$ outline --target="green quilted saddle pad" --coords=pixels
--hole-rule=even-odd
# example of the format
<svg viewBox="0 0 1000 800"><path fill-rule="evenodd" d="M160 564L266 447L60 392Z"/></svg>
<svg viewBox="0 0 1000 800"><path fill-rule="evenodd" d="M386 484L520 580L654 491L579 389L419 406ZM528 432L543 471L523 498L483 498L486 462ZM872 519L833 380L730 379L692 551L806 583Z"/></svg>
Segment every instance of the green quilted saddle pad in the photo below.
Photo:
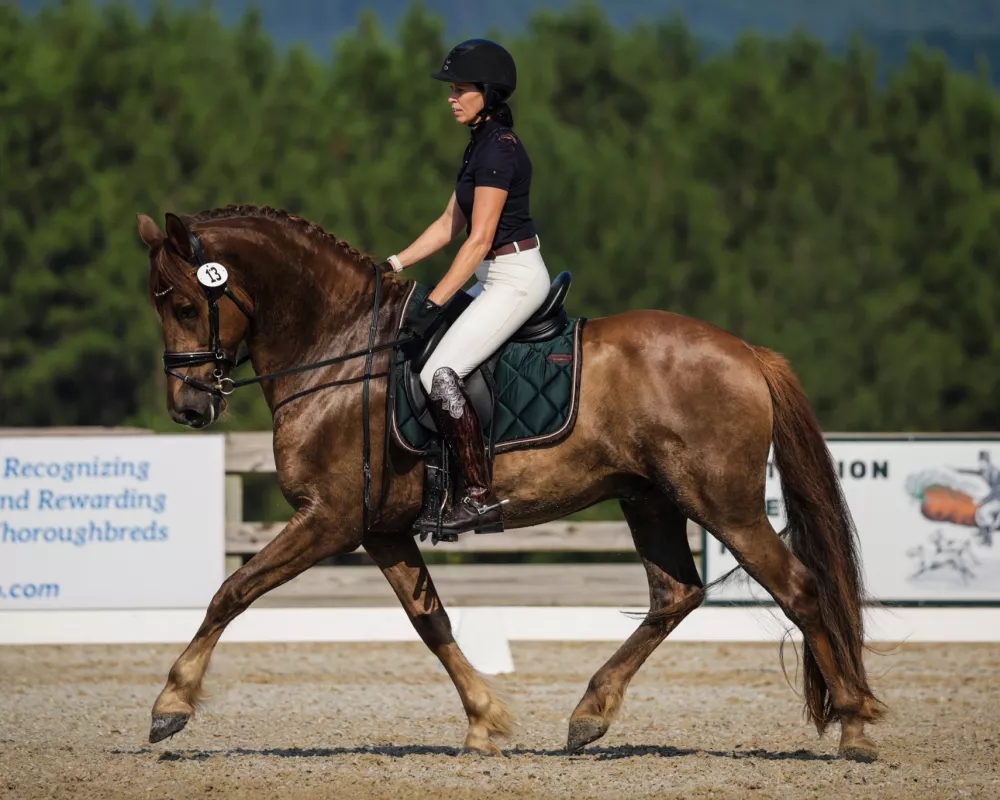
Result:
<svg viewBox="0 0 1000 800"><path fill-rule="evenodd" d="M494 377L498 397L494 417L495 453L544 446L563 440L572 431L578 406L582 354L581 341L584 318L570 318L561 332L550 340L536 343L507 342L502 348ZM404 354L397 356L397 371L394 433L400 444L414 451L424 451L436 436L420 425L413 413L404 385ZM418 287L411 297L406 313L421 303L430 290L426 287Z"/></svg>

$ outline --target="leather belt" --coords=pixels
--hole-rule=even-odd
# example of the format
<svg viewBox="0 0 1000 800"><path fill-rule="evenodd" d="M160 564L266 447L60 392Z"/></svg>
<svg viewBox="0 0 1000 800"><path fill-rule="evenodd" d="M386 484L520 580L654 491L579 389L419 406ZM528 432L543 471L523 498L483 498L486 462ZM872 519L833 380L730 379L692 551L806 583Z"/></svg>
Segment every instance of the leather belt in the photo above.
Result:
<svg viewBox="0 0 1000 800"><path fill-rule="evenodd" d="M531 238L505 244L498 248L489 250L485 256L485 260L492 260L501 255L505 255L526 250L536 249L539 245L539 240L537 235Z"/></svg>

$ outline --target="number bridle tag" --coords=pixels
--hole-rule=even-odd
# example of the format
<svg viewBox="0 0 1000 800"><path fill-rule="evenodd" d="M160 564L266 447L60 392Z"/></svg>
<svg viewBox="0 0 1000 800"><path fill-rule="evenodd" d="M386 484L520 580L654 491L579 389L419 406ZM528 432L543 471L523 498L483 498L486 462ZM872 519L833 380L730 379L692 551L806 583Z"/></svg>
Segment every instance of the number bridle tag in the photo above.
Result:
<svg viewBox="0 0 1000 800"><path fill-rule="evenodd" d="M209 262L200 266L197 271L197 278L199 283L204 287L208 289L223 289L228 281L228 273L226 269L222 264L215 262Z"/></svg>

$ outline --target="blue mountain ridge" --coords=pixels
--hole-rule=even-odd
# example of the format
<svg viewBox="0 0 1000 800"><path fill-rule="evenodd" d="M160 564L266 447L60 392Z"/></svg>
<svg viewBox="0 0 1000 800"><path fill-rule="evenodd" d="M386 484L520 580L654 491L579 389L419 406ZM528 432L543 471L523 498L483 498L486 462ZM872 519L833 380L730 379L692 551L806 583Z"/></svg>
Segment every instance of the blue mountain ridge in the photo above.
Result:
<svg viewBox="0 0 1000 800"><path fill-rule="evenodd" d="M450 40L494 32L520 33L527 28L533 15L541 11L562 12L586 3L599 8L612 25L624 29L641 22L665 22L679 15L709 53L726 48L744 31L770 36L784 36L800 27L837 51L842 51L856 32L879 51L882 70L902 62L910 45L921 43L945 53L953 67L974 72L984 57L995 82L1000 81L1000 4L994 0L894 0L705 0L463 0L418 0L425 8L443 20ZM251 8L259 8L264 28L281 49L301 42L323 58L331 53L337 37L354 29L365 12L373 13L387 37L394 38L400 19L413 4L413 0L132 0L128 3L144 18L158 2L179 7L209 6L229 25L237 21ZM29 14L60 0L13 0ZM123 0L89 0L98 6Z"/></svg>

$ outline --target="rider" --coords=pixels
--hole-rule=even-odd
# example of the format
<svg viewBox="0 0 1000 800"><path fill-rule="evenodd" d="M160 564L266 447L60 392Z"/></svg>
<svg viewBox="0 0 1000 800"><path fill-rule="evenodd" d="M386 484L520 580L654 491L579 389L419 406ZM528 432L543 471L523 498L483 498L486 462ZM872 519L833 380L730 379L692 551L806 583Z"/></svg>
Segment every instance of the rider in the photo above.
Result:
<svg viewBox="0 0 1000 800"><path fill-rule="evenodd" d="M469 39L453 48L432 78L451 84L449 100L456 122L469 126L471 135L453 193L443 213L410 246L387 260L397 272L420 261L449 244L464 227L468 236L445 275L407 322L408 331L420 337L426 333L448 302L475 272L478 281L469 291L475 299L446 332L419 374L436 426L457 458L465 490L442 521L443 532L456 533L502 523L500 503L494 494L481 425L462 380L489 357L542 305L552 283L540 252L539 239L528 208L532 165L523 144L514 132L512 114L506 102L516 87L515 60L500 44L484 39Z"/></svg>

